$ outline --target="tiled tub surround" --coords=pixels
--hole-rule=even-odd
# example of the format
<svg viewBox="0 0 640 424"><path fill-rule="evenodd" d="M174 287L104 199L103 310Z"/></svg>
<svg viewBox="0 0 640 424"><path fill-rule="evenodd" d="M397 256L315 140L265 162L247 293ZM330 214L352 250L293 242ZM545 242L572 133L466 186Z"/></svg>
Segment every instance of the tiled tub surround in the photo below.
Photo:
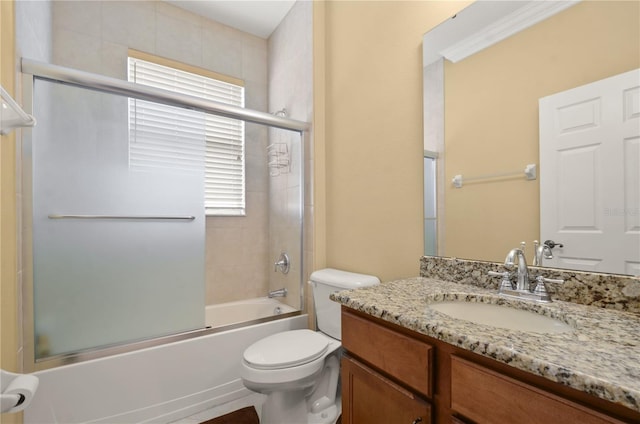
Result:
<svg viewBox="0 0 640 424"><path fill-rule="evenodd" d="M418 277L383 283L377 286L332 294L332 299L347 307L367 314L534 374L618 404L640 412L640 316L631 313L561 301L541 305L529 302L505 299L497 296L495 289L457 283L434 278ZM561 319L575 329L571 332L556 334L525 333L492 327L455 319L427 307L428 303L456 299L500 304L537 311L545 315ZM455 274L448 279L456 279Z"/></svg>
<svg viewBox="0 0 640 424"><path fill-rule="evenodd" d="M564 284L547 283L547 287L553 300L559 300L610 309L622 310L640 314L640 277L634 277L623 275L585 272L563 269L529 266L532 281L536 276L541 275L547 278L564 280ZM472 285L497 290L500 282L500 278L488 276L488 271L504 272L506 270L502 263L471 260L453 258L424 256L420 261L420 276ZM515 281L514 275L511 281Z"/></svg>

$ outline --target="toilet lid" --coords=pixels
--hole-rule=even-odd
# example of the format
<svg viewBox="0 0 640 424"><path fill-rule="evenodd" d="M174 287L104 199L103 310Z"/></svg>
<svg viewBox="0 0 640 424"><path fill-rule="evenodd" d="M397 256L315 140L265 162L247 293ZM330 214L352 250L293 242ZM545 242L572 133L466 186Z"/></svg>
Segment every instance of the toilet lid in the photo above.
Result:
<svg viewBox="0 0 640 424"><path fill-rule="evenodd" d="M310 330L293 330L272 335L262 339L253 344L246 349L243 355L245 361L254 368L263 369L279 369L304 364L312 361L322 356L326 351L328 347L328 339Z"/></svg>

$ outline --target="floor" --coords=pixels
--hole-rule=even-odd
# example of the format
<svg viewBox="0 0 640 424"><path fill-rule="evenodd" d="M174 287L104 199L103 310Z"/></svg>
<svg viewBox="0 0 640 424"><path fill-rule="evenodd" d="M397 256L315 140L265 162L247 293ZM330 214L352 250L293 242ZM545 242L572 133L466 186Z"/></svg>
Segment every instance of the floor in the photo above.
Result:
<svg viewBox="0 0 640 424"><path fill-rule="evenodd" d="M175 421L169 424L199 424L205 421L212 419L248 406L254 406L260 418L262 404L265 398L265 395L255 393L240 399L212 408L200 412L188 417Z"/></svg>

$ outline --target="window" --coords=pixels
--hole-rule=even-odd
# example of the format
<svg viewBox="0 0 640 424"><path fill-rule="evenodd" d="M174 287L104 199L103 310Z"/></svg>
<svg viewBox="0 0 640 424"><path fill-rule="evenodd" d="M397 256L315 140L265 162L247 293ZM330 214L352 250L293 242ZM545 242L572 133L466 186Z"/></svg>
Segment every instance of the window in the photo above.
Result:
<svg viewBox="0 0 640 424"><path fill-rule="evenodd" d="M202 171L204 165L204 202L206 215L232 215L241 216L245 214L245 174L244 121L219 116L130 98L129 113L129 143L130 167L138 169L165 168L188 172ZM129 51L128 76L129 81L212 101L244 107L244 87L242 81L205 70L135 51Z"/></svg>

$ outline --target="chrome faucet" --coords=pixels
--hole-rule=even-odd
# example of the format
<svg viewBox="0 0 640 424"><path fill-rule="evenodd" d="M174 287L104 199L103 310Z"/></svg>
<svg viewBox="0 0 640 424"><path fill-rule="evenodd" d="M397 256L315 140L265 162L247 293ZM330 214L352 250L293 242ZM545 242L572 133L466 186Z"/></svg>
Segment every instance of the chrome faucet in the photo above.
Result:
<svg viewBox="0 0 640 424"><path fill-rule="evenodd" d="M268 295L269 298L280 297L286 297L288 292L289 291L285 288L281 288L281 289L274 290L269 292Z"/></svg>
<svg viewBox="0 0 640 424"><path fill-rule="evenodd" d="M522 244L520 248L515 248L510 250L505 258L504 267L509 270L514 268L517 260L517 268L516 272L517 280L515 290L513 287L510 278L513 274L508 271L502 272L489 271L487 275L503 277L499 287L499 293L501 296L512 297L540 302L551 302L551 298L546 287L545 283L554 283L559 284L564 283L564 280L549 279L542 276L538 276L534 279L536 283L533 291L530 287L529 280L529 273L524 252L524 247ZM541 254L544 254L544 248L537 246L536 255L540 249Z"/></svg>
<svg viewBox="0 0 640 424"><path fill-rule="evenodd" d="M504 264L505 268L510 269L514 267L517 258L517 277L516 290L522 291L523 290L529 290L529 280L528 269L525 255L523 249L519 248L515 248L510 250L505 259L505 263Z"/></svg>

